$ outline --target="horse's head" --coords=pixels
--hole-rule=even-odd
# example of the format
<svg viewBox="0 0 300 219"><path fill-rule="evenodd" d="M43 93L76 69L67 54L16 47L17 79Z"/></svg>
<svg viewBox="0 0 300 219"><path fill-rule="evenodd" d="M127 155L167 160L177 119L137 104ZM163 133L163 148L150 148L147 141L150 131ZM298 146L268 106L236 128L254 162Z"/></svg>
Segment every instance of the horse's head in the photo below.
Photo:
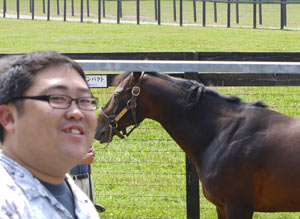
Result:
<svg viewBox="0 0 300 219"><path fill-rule="evenodd" d="M141 108L141 102L140 98L141 88L140 88L142 81L144 73L138 72L125 72L115 78L114 83L117 87L114 92L112 96L106 105L99 110L98 125L96 131L95 138L101 142L99 143L111 142L114 135L118 135L120 138L124 138L124 135L129 135L134 128L136 128L139 124L144 118L142 114L137 110ZM129 133L126 132L126 127L134 125L133 129Z"/></svg>

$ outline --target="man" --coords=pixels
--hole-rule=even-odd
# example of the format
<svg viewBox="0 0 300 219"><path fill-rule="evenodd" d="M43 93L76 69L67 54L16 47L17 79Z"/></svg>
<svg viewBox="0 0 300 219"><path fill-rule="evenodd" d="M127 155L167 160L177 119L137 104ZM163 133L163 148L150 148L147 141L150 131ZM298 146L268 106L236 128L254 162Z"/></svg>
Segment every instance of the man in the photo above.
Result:
<svg viewBox="0 0 300 219"><path fill-rule="evenodd" d="M97 99L93 97L88 87L82 68L72 60L53 51L45 51L22 55L13 60L10 66L0 75L0 140L2 147L0 154L0 173L1 177L0 186L0 218L20 218L25 219L37 218L41 219L58 218L99 218L98 214L89 198L66 175L72 167L78 164L87 153L94 137L96 126L96 117L95 110L97 106Z"/></svg>
<svg viewBox="0 0 300 219"><path fill-rule="evenodd" d="M95 153L92 146L91 146L88 152L84 157L81 162L70 170L70 174L78 187L82 189L89 197L92 202L94 202L95 193L94 192L94 185L93 178L91 172L91 167L90 165L94 162L95 154ZM105 207L99 204L94 203L94 207L95 206L97 211L101 212L105 212Z"/></svg>

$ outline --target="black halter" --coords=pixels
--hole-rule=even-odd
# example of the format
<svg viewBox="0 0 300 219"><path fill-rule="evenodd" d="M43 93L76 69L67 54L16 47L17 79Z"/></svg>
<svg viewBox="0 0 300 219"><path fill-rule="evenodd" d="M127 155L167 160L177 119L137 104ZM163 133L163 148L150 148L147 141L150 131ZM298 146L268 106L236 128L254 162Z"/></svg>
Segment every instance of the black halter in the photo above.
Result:
<svg viewBox="0 0 300 219"><path fill-rule="evenodd" d="M123 139L124 135L129 136L132 131L140 125L137 121L136 115L137 99L140 94L141 88L140 88L144 74L144 72L143 71L139 79L134 87L132 88L131 93L132 95L130 100L128 100L126 107L116 116L109 116L103 112L103 107L100 108L99 112L101 116L108 123L110 130L108 143L112 141L113 135L117 135L119 137ZM128 132L127 133L126 128L122 130L122 135L118 129L118 121L129 111L131 111L134 121L134 127Z"/></svg>

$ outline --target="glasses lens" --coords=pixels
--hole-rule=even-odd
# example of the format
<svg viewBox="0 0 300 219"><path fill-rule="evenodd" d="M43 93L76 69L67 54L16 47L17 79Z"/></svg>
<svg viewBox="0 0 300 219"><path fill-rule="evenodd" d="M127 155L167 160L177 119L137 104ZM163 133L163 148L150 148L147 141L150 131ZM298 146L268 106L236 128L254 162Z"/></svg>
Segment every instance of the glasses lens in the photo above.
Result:
<svg viewBox="0 0 300 219"><path fill-rule="evenodd" d="M49 101L50 105L55 108L59 108L64 109L69 107L71 101L71 97L70 97L63 95L51 95Z"/></svg>
<svg viewBox="0 0 300 219"><path fill-rule="evenodd" d="M97 98L91 97L81 97L77 99L73 99L72 97L65 95L61 95L57 94L59 95L50 95L49 102L52 107L55 108L61 109L65 109L69 108L73 100L77 103L80 109L85 110L94 110L97 108L97 104L98 102Z"/></svg>
<svg viewBox="0 0 300 219"><path fill-rule="evenodd" d="M79 107L80 108L84 110L95 110L97 107L97 102L98 102L96 98L92 97L82 97L78 99L78 103Z"/></svg>

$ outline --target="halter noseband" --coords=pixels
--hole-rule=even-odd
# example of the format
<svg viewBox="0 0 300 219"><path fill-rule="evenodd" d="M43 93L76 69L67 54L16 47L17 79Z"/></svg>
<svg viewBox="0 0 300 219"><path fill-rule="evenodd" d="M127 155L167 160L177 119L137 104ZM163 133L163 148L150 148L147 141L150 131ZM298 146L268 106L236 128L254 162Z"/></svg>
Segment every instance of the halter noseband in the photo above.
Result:
<svg viewBox="0 0 300 219"><path fill-rule="evenodd" d="M136 84L132 89L131 91L131 95L132 95L130 100L128 100L126 107L116 116L115 117L106 115L103 110L103 107L100 108L99 112L102 118L107 122L110 129L109 137L108 142L111 142L114 134L115 134L122 139L124 138L124 135L129 136L132 131L140 125L137 121L136 115L137 99L140 94L141 88L140 88L144 74L144 72L142 72ZM129 110L131 111L134 122L134 126L127 134L126 128L122 130L122 135L118 129L118 122Z"/></svg>

